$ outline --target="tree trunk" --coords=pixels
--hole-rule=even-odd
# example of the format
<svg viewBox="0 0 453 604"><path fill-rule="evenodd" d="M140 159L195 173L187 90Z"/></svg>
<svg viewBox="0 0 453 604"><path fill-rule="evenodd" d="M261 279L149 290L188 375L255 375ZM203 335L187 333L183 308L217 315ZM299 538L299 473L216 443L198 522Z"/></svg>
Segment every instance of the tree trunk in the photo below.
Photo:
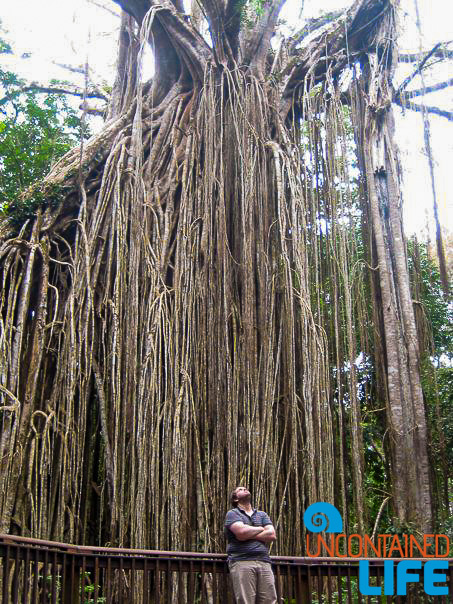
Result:
<svg viewBox="0 0 453 604"><path fill-rule="evenodd" d="M377 54L369 54L364 71L362 89L358 91L359 105L355 109L358 122L359 142L366 181L377 266L372 268L379 271L380 294L373 302L382 304L383 328L382 338L385 343L385 356L387 379L387 409L392 459L393 502L396 514L401 524L415 523L428 533L432 528L432 508L427 441L428 437L420 375L418 341L409 283L406 253L402 225L401 200L397 152L393 137L394 128L389 83L394 57L388 49L386 60L389 74L383 73Z"/></svg>

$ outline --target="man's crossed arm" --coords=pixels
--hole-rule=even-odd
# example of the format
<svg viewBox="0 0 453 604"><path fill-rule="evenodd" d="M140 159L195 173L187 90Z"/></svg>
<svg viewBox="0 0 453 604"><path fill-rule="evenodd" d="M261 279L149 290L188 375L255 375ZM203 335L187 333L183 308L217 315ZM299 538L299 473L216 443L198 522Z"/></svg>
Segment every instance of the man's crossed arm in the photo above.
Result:
<svg viewBox="0 0 453 604"><path fill-rule="evenodd" d="M246 541L251 539L255 539L267 543L276 540L275 530L272 524L265 525L264 527L258 527L246 525L241 521L236 521L229 527L239 541Z"/></svg>

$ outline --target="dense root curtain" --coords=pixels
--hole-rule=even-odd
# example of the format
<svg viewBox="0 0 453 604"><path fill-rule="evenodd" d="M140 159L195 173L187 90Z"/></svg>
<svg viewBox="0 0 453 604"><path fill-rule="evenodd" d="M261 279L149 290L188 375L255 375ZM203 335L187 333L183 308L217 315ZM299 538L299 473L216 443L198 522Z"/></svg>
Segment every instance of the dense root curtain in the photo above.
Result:
<svg viewBox="0 0 453 604"><path fill-rule="evenodd" d="M276 54L268 47L282 3L266 3L251 26L237 12L237 3L201 2L210 26L212 49L182 14L182 6L167 0L159 3L124 1L119 66L109 119L100 135L66 156L47 178L43 190L58 201L42 206L16 233L10 223L3 223L1 246L2 293L1 356L2 431L0 468L1 530L78 542L90 541L153 548L221 549L222 518L230 490L239 483L249 484L258 505L267 508L279 530L279 552L297 554L303 551L302 510L316 500L338 504L351 528L366 529L363 442L356 361L359 348L376 361L389 432L395 510L402 521L416 520L422 527L430 526L429 476L421 473L406 500L399 500L399 473L413 448L426 469L426 444L411 303L406 294L407 275L401 231L393 230L387 244L381 240L383 202L376 194L376 178L393 201L390 228L400 228L398 177L389 128L391 109L385 98L393 63L394 7L390 2L357 2L339 21L330 24L306 44L285 43ZM354 231L358 192L351 175L351 116L356 126L364 186L363 206L370 219L368 258L357 247ZM156 50L156 76L149 85L140 84L140 52L148 40ZM372 143L385 125L385 168L372 162ZM374 286L373 314L363 295L368 265ZM348 96L341 87L342 72L358 65ZM392 322L385 318L390 303Z"/></svg>
<svg viewBox="0 0 453 604"><path fill-rule="evenodd" d="M102 186L97 198L87 195L79 210L78 225L69 224L54 240L36 243L27 260L29 277L18 286L30 293L26 321L38 339L35 350L54 351L51 368L44 364L34 372L47 399L46 409L31 412L33 454L47 457L53 488L64 483L69 507L81 517L87 490L98 487L85 482L93 474L106 477L104 496L111 507L111 534L116 542L159 547L195 547L191 530L197 527L201 537L212 549L221 530L221 514L231 486L242 481L250 484L259 500L266 501L278 522L284 498L292 502L293 510L301 510L306 500L333 500L333 430L328 398L327 344L323 329L315 323L311 311L307 247L306 207L296 146L290 157L291 141L260 82L226 71L216 82L214 70L208 72L200 95L179 94L165 109L158 136L170 138L172 146L151 147L139 170L128 169L131 147L127 138L117 143L115 153L104 169ZM32 514L32 533L65 535L68 509L57 496L45 513L52 526ZM94 449L85 440L98 426L102 435ZM50 299L34 299L35 283L39 281ZM11 497L5 506L5 529L15 502ZM106 467L95 471L91 466L99 455ZM16 435L27 447L30 433ZM67 243L73 229L76 237L72 246ZM35 308L50 314L44 320ZM24 479L16 473L18 489ZM294 512L290 521L301 525ZM80 537L75 526L70 538Z"/></svg>

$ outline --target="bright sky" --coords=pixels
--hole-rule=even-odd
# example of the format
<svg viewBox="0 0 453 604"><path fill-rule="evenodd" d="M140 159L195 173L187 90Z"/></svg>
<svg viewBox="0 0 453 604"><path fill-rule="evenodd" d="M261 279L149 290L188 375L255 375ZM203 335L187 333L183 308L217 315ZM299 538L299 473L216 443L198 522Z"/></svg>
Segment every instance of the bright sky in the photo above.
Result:
<svg viewBox="0 0 453 604"><path fill-rule="evenodd" d="M16 0L3 3L1 14L2 24L17 53L31 52L32 58L24 60L14 67L24 78L45 82L52 78L65 79L76 81L77 76L53 65L52 61L78 66L84 64L87 59L97 82L103 79L111 86L116 53L118 18L86 0L42 0L38 3L27 0ZM432 217L432 195L427 162L424 153L422 115L408 111L403 119L397 119L397 130L403 168L405 229L408 234L413 233L422 234L426 224L426 216ZM435 172L439 210L442 224L453 231L453 188L450 183L453 163L453 124L444 118L431 116L431 135L436 163ZM422 43L423 49L430 49L436 42L449 40L452 36L453 2L444 0L419 0L423 38ZM335 10L348 5L348 0L288 0L282 15L290 27L296 25L303 5L303 15L316 17L320 12L320 6L325 10ZM402 34L399 46L406 51L418 51L419 39L415 24L414 0L402 0ZM448 110L453 110L453 94L451 89L429 95L426 99L427 104L438 105ZM453 78L452 70L446 63L438 66L440 74L438 81ZM104 2L119 14L117 4ZM1 60L5 62L9 59L4 55Z"/></svg>

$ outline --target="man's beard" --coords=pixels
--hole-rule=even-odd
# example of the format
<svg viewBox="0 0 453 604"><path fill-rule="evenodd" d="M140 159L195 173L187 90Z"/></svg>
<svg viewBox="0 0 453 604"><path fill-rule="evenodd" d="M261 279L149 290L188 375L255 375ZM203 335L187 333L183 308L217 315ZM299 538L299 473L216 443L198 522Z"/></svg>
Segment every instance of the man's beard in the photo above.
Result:
<svg viewBox="0 0 453 604"><path fill-rule="evenodd" d="M239 498L238 499L238 503L241 505L247 505L251 503L251 495L249 494L245 495L244 495Z"/></svg>

